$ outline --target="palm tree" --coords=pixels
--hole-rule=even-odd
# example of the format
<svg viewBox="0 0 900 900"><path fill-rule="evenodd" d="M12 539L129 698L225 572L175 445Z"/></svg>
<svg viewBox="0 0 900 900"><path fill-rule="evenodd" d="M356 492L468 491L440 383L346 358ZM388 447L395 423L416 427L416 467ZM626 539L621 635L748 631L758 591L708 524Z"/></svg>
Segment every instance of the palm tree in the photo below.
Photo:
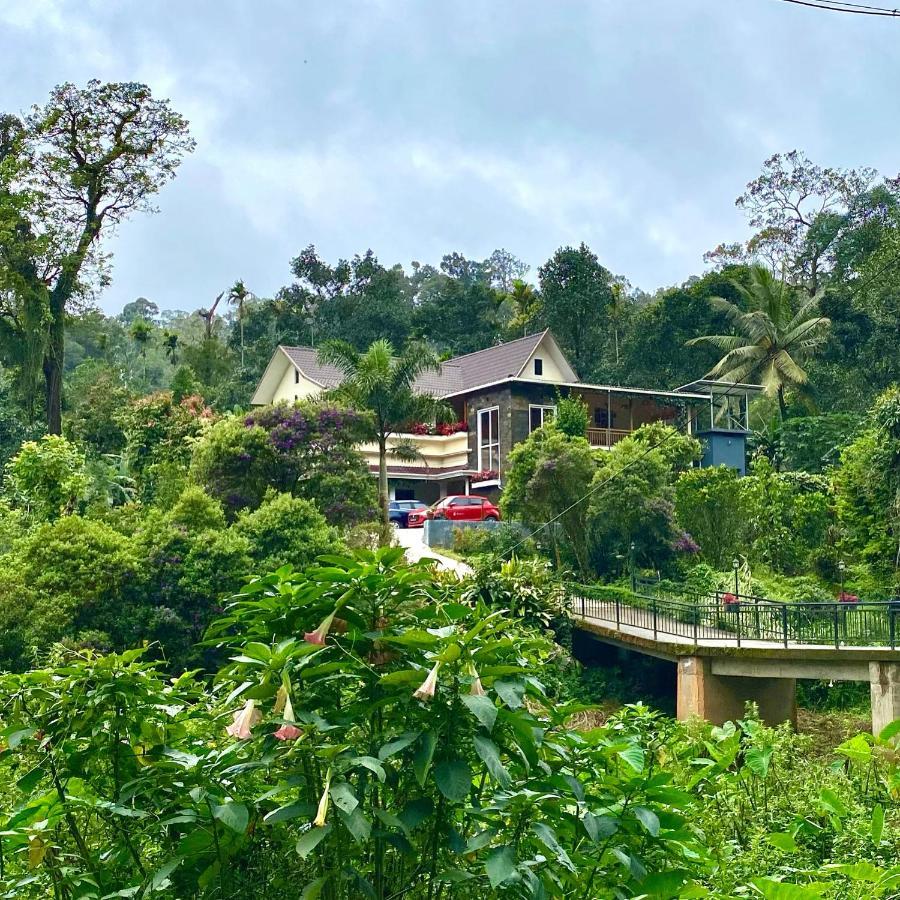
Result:
<svg viewBox="0 0 900 900"><path fill-rule="evenodd" d="M129 334L137 346L141 357L143 361L143 371L144 381L146 384L147 378L146 351L153 335L153 330L152 326L148 321L139 318L132 323Z"/></svg>
<svg viewBox="0 0 900 900"><path fill-rule="evenodd" d="M343 400L356 409L370 414L369 436L377 444L379 457L378 498L384 543L389 540L390 528L388 510L387 443L392 435L399 434L413 422L449 418L450 410L445 402L415 391L415 382L424 372L440 370L440 358L425 345L412 343L398 356L388 340L377 340L362 354L344 341L327 341L318 351L320 361L336 366L344 375L343 383L331 393L337 399Z"/></svg>
<svg viewBox="0 0 900 900"><path fill-rule="evenodd" d="M244 371L244 309L246 301L253 296L251 292L246 288L242 279L238 279L231 288L228 294L228 303L237 307L237 312L240 331L241 365L241 370Z"/></svg>
<svg viewBox="0 0 900 900"><path fill-rule="evenodd" d="M163 339L163 346L166 357L169 358L173 366L177 366L178 360L179 337L176 333L165 331Z"/></svg>
<svg viewBox="0 0 900 900"><path fill-rule="evenodd" d="M790 289L783 280L778 280L766 266L751 266L749 288L735 281L731 282L746 303L746 310L725 299L718 297L711 298L710 303L715 310L723 313L738 334L702 336L686 342L690 346L708 344L726 353L707 375L731 382L759 381L768 395L777 397L782 421L786 412L785 391L799 389L807 383L808 375L801 365L825 344L831 321L820 314L817 297L813 297L794 309Z"/></svg>

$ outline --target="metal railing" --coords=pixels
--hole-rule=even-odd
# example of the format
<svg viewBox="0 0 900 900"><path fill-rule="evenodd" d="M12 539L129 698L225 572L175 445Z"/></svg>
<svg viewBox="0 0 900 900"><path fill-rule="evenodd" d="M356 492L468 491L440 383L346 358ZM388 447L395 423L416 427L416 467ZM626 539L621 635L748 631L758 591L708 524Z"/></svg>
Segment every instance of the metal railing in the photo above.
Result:
<svg viewBox="0 0 900 900"><path fill-rule="evenodd" d="M570 598L572 615L614 625L617 630L624 627L645 631L655 639L661 636L682 638L694 644L702 642L738 646L760 643L790 646L877 647L896 650L900 599L884 601L784 603L758 597L721 592L706 596L695 595L676 598L646 594L614 596L610 599L597 598L573 586Z"/></svg>

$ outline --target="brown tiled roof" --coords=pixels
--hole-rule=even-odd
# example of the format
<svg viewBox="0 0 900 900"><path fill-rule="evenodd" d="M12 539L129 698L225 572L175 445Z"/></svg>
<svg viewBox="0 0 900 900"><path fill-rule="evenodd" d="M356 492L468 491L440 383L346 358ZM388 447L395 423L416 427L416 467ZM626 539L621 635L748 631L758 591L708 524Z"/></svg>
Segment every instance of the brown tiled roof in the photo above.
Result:
<svg viewBox="0 0 900 900"><path fill-rule="evenodd" d="M421 393L436 396L444 396L517 376L533 353L546 332L542 332L482 350L453 358L441 364L440 371L427 371L416 380L415 387ZM309 379L326 388L336 387L342 380L341 370L334 366L319 362L317 352L314 348L302 347L282 347L290 359Z"/></svg>

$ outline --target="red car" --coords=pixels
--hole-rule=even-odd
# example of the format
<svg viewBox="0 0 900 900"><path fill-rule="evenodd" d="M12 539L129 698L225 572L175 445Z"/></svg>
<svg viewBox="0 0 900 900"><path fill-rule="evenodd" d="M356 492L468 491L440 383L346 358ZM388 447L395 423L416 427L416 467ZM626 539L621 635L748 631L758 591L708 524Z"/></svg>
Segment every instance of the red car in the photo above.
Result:
<svg viewBox="0 0 900 900"><path fill-rule="evenodd" d="M499 508L488 499L477 495L453 495L442 499L432 507L422 510L410 511L408 519L408 527L423 527L426 519L445 519L455 521L499 521L501 517Z"/></svg>

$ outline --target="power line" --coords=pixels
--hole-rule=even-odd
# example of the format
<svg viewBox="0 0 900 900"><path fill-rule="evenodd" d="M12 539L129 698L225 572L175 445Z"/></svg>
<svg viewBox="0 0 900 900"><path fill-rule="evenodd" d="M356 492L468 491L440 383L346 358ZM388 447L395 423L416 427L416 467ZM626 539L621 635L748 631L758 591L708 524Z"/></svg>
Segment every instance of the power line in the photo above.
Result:
<svg viewBox="0 0 900 900"><path fill-rule="evenodd" d="M895 18L900 17L900 9L896 8L891 9L852 2L840 2L840 0L782 0L780 1L815 9L832 11L856 15L863 15L879 17L890 17Z"/></svg>

